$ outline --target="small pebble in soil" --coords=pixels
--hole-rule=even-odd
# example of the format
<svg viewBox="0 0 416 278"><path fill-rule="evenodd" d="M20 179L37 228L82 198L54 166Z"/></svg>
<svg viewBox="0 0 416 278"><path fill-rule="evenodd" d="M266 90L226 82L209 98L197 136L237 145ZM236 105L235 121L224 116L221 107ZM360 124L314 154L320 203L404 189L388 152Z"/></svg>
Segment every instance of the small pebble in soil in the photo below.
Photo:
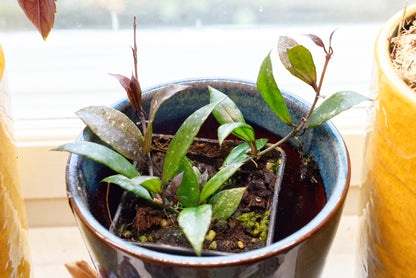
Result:
<svg viewBox="0 0 416 278"><path fill-rule="evenodd" d="M211 241L215 238L216 234L217 233L213 230L209 230L209 231L206 236L205 239L209 241Z"/></svg>
<svg viewBox="0 0 416 278"><path fill-rule="evenodd" d="M238 248L243 249L244 249L244 243L242 241L238 241L237 244Z"/></svg>
<svg viewBox="0 0 416 278"><path fill-rule="evenodd" d="M218 242L214 241L209 245L209 249L214 250L218 249L217 248L217 243Z"/></svg>

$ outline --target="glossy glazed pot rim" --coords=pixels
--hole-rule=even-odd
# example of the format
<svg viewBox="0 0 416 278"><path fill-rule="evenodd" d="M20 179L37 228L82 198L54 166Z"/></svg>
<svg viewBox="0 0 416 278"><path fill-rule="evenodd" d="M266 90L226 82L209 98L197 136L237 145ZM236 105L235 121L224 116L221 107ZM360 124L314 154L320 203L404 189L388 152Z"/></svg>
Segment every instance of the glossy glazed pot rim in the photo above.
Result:
<svg viewBox="0 0 416 278"><path fill-rule="evenodd" d="M397 30L398 26L400 22L403 17L404 10L401 10L391 17L383 26L378 35L375 43L375 47L374 51L376 62L378 66L377 70L385 72L385 78L388 78L391 84L398 89L397 91L404 95L411 101L416 103L416 94L403 80L398 74L394 68L390 55L390 39ZM408 18L408 17L416 14L416 4L408 6L405 17Z"/></svg>
<svg viewBox="0 0 416 278"><path fill-rule="evenodd" d="M82 198L75 189L71 191L71 187L68 183L68 197L70 205L78 221L82 221L85 226L93 233L107 244L132 255L145 259L175 265L201 266L222 266L234 264L250 263L267 258L292 248L300 244L321 228L340 210L346 197L350 181L350 161L348 152L344 142L340 134L330 121L324 124L333 136L341 153L338 156L342 164L339 170L340 176L335 186L331 195L323 209L307 224L301 229L289 236L269 246L247 252L227 256L209 257L199 257L179 256L157 252L130 244L111 233L95 219L88 209L87 205L82 202ZM168 83L181 83L222 82L241 83L246 85L255 86L254 83L247 81L224 79L194 79L192 80L184 80ZM69 161L67 167L76 167L77 163L78 155L70 155ZM292 98L299 102L305 102L297 96L287 93L288 97ZM169 84L163 84L146 90L148 92Z"/></svg>

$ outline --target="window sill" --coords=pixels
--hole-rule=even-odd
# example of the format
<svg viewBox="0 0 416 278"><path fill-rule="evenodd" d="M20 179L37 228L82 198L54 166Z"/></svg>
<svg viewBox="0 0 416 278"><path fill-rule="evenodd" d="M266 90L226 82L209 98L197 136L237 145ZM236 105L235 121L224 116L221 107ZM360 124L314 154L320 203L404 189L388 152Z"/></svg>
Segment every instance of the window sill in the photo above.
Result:
<svg viewBox="0 0 416 278"><path fill-rule="evenodd" d="M92 267L92 263L77 227L72 227L38 228L30 228L29 233L31 248L33 268L33 278L44 277L63 277L61 278L71 277L65 268L64 264L82 260L87 261ZM347 278L354 277L354 267L356 256L356 246L358 231L358 216L344 216L341 220L331 248L327 257L326 263L321 276L323 278L330 278L334 277L343 278Z"/></svg>

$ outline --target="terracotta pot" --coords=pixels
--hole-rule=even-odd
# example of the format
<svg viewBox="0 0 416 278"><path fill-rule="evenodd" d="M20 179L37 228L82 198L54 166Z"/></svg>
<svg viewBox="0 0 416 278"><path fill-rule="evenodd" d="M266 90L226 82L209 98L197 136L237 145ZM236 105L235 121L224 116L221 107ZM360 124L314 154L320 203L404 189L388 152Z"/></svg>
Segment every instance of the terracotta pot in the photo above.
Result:
<svg viewBox="0 0 416 278"><path fill-rule="evenodd" d="M305 133L305 149L314 155L321 169L328 201L318 215L302 228L289 236L266 247L252 251L227 256L197 257L171 255L149 250L129 244L112 234L102 224L108 216L97 213L105 204L104 198L100 198L99 180L105 175L103 166L76 155L71 155L67 166L67 187L69 201L95 265L103 277L152 277L286 277L319 277L338 224L350 181L350 167L348 153L341 137L331 123L327 123L322 126ZM288 132L288 128L276 118L261 97L254 84L245 82L220 80L196 80L180 82L192 85L191 89L186 90L168 101L160 109L156 118L159 123L177 119L182 119L198 108L209 102L208 85L225 92L236 102L249 122L262 127L276 134ZM309 106L304 101L292 95L285 93L290 112L294 118L300 118ZM124 112L130 117L135 117L128 100L124 100L113 106ZM145 109L149 106L151 97L161 86L147 91L143 101ZM79 140L95 140L90 132L86 129ZM116 189L111 191L113 198L119 198L121 193Z"/></svg>
<svg viewBox="0 0 416 278"><path fill-rule="evenodd" d="M416 277L416 151L416 123L412 120L416 118L416 93L409 88L398 75L393 68L390 56L389 38L396 33L399 23L403 16L403 11L400 11L387 22L381 30L376 41L374 54L376 63L373 84L375 98L373 120L368 136L368 142L366 158L366 180L363 186L364 204L364 223L361 238L360 262L359 271L362 277ZM411 6L407 12L407 17L416 13L416 6Z"/></svg>
<svg viewBox="0 0 416 278"><path fill-rule="evenodd" d="M29 242L28 237L28 228L26 218L26 214L22 192L20 185L17 155L17 149L13 139L10 109L10 97L4 74L5 59L0 45L0 244L0 277L10 277L23 278L30 277L31 272Z"/></svg>

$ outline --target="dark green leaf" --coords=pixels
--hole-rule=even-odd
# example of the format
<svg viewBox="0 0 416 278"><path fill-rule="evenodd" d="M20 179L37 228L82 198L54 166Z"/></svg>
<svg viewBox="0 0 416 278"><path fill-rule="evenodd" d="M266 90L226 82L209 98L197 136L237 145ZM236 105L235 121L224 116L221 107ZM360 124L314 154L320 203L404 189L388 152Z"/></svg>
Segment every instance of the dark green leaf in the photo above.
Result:
<svg viewBox="0 0 416 278"><path fill-rule="evenodd" d="M290 73L310 85L316 82L316 71L315 66L313 62L312 56L308 50L304 47L300 45L294 40L289 37L283 36L279 38L278 47L278 51L281 62Z"/></svg>
<svg viewBox="0 0 416 278"><path fill-rule="evenodd" d="M91 142L85 141L78 141L74 142L65 144L53 149L55 151L65 151L70 152L76 154L85 156L95 161L103 164L107 166L118 173L123 175L129 178L135 177L139 175L135 167L125 158L121 155L109 148L99 144Z"/></svg>
<svg viewBox="0 0 416 278"><path fill-rule="evenodd" d="M211 205L207 204L197 207L186 208L181 211L178 216L178 222L181 228L194 249L195 253L199 256L201 255L203 243L211 222L212 210Z"/></svg>
<svg viewBox="0 0 416 278"><path fill-rule="evenodd" d="M144 153L149 153L152 141L153 126L153 122L155 118L156 114L158 110L164 102L173 96L177 93L191 87L187 85L174 84L163 88L154 95L151 102L150 106L150 110L148 120L148 124L144 142Z"/></svg>
<svg viewBox="0 0 416 278"><path fill-rule="evenodd" d="M230 123L222 124L218 129L218 136L219 144L221 145L224 140L234 131L240 131L238 137L250 142L254 142L255 140L255 136L254 129L249 125L245 123L235 122L237 123Z"/></svg>
<svg viewBox="0 0 416 278"><path fill-rule="evenodd" d="M176 174L178 173L178 168L181 161L185 156L189 149L195 137L199 131L202 125L212 111L222 100L207 105L202 107L189 116L182 124L176 133L170 144L166 153L164 164L163 173L163 180L167 182Z"/></svg>
<svg viewBox="0 0 416 278"><path fill-rule="evenodd" d="M226 166L231 164L236 163L242 162L250 158L249 154L246 152L251 149L249 144L246 141L233 149L229 154L223 164L223 166ZM266 144L267 143L267 139L260 139L256 140L256 146L258 150L262 149Z"/></svg>
<svg viewBox="0 0 416 278"><path fill-rule="evenodd" d="M334 94L328 98L317 108L313 112L311 116L307 122L306 127L309 128L316 127L344 111L347 110L353 106L364 101L368 101L372 100L355 92L349 91L343 91Z"/></svg>
<svg viewBox="0 0 416 278"><path fill-rule="evenodd" d="M276 115L282 120L285 124L290 125L292 124L290 116L286 105L283 97L278 87L274 78L271 60L269 53L264 60L261 66L258 77L257 82L257 87L260 93L265 101Z"/></svg>
<svg viewBox="0 0 416 278"><path fill-rule="evenodd" d="M140 197L145 199L149 201L153 201L153 200L148 191L142 186L138 184L134 185L131 181L132 180L122 175L113 175L103 179L103 182L107 182L115 184L126 190L131 192Z"/></svg>
<svg viewBox="0 0 416 278"><path fill-rule="evenodd" d="M239 205L246 188L242 187L243 188L235 188L221 191L213 196L210 201L210 203L212 206L212 217L219 219L228 219L235 212Z"/></svg>
<svg viewBox="0 0 416 278"><path fill-rule="evenodd" d="M114 149L127 158L137 161L143 161L144 158L143 153L143 144L144 140L141 132L137 126L123 113L115 109L104 106L90 106L92 107L87 107L80 110L76 113L91 130L105 142L114 148Z"/></svg>
<svg viewBox="0 0 416 278"><path fill-rule="evenodd" d="M228 165L215 174L204 186L200 196L200 203L202 203L206 201L210 196L214 194L221 188L225 181L226 181L244 164L242 163L234 163L229 165Z"/></svg>
<svg viewBox="0 0 416 278"><path fill-rule="evenodd" d="M185 197L180 199L181 204L185 207L194 207L198 206L199 202L199 198L200 192L199 187L198 176L196 172L186 157L184 157L182 161L179 169L183 172L182 180L178 190L176 196Z"/></svg>
<svg viewBox="0 0 416 278"><path fill-rule="evenodd" d="M138 176L133 178L129 181L135 186L142 186L148 190L155 193L161 194L162 192L161 188L162 182L160 179L160 178L152 176Z"/></svg>

